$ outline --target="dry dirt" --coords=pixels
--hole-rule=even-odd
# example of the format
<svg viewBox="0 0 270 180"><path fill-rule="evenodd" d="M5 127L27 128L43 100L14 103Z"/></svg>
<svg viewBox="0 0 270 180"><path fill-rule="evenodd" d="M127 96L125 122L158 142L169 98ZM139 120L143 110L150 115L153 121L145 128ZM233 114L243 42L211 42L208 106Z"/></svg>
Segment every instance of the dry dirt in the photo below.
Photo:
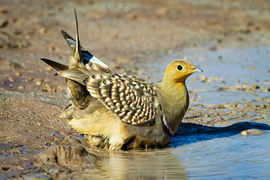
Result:
<svg viewBox="0 0 270 180"><path fill-rule="evenodd" d="M38 59L42 57L50 58L66 65L72 53L61 35L60 30L62 29L75 36L75 25L73 8L77 9L79 21L79 28L82 45L88 49L96 56L104 61L114 72L132 74L151 80L151 76L145 76L146 68L142 68L145 62L150 63L159 63L156 59L182 50L187 47L193 47L212 51L219 49L230 47L234 48L264 46L270 45L270 0L257 1L247 0L232 1L228 0L212 1L164 1L154 0L146 1L98 1L94 0L62 1L58 0L38 1L31 0L21 1L10 1L0 0L0 126L0 179L9 179L13 178L24 179L49 179L68 178L70 173L87 169L98 171L95 162L102 156L98 149L92 151L83 140L83 136L70 128L59 115L63 108L69 104L65 92L64 79L52 75L56 72ZM253 118L255 122L269 115L270 106L269 99L257 99L256 101L265 103L260 105L255 105L251 102L246 102L246 106L241 106L237 103L218 105L204 104L197 104L188 110L185 121L193 124L218 125L225 121L231 121L240 117ZM256 87L248 86L245 90L256 90ZM259 114L250 116L249 111L253 111ZM197 92L191 91L191 98ZM194 97L190 103L196 103ZM233 118L224 118L230 114ZM226 87L231 89L239 87Z"/></svg>

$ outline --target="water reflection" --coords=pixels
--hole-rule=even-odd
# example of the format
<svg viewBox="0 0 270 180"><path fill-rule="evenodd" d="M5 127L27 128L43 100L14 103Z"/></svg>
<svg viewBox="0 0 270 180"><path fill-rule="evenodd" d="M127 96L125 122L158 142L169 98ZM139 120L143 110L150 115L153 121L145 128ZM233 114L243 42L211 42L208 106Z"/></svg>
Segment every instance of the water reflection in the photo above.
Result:
<svg viewBox="0 0 270 180"><path fill-rule="evenodd" d="M171 153L171 149L167 148L162 150L156 150L148 152L142 151L117 152L109 152L109 159L105 158L96 165L103 167L101 169L108 173L109 177L113 179L171 179L178 178L185 179L186 175L185 168L183 167L175 154Z"/></svg>
<svg viewBox="0 0 270 180"><path fill-rule="evenodd" d="M91 171L77 172L73 173L69 178L76 179L138 179L142 180L175 179L186 179L188 173L185 169L187 167L182 166L180 161L176 154L172 152L172 148L165 148L163 149L159 149L144 151L136 150L132 151L116 151L98 150L99 152L91 150L90 149L90 153L94 154L99 157L95 164L98 168L98 170Z"/></svg>

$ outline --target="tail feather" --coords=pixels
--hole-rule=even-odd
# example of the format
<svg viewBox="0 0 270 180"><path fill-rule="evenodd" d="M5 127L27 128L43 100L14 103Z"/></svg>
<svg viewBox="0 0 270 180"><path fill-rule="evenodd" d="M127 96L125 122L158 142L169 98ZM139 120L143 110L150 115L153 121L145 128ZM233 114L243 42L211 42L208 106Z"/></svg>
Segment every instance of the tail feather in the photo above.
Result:
<svg viewBox="0 0 270 180"><path fill-rule="evenodd" d="M72 50L73 50L76 44L76 40L71 37L66 31L62 30L61 31L61 32L67 43L71 49ZM93 58L93 55L83 47L81 45L81 49L82 53L88 54L88 56L92 56Z"/></svg>
<svg viewBox="0 0 270 180"><path fill-rule="evenodd" d="M76 24L76 40L73 39L68 33L63 30L61 30L61 32L62 34L69 46L73 51L73 56L77 62L70 62L72 67L78 66L81 62L84 66L85 65L88 63L94 63L99 65L100 66L101 66L109 71L110 71L107 65L101 61L88 51L84 48L81 46L79 38L78 25L77 13L75 9L74 9Z"/></svg>
<svg viewBox="0 0 270 180"><path fill-rule="evenodd" d="M63 30L61 30L61 32L66 41L71 49L72 51L74 49L76 42L68 33Z"/></svg>
<svg viewBox="0 0 270 180"><path fill-rule="evenodd" d="M41 60L52 67L59 72L56 74L58 75L77 82L83 85L85 85L85 83L83 81L93 73L90 71L83 70L78 68L70 68L69 70L69 66L64 65L48 59L42 58L41 59Z"/></svg>
<svg viewBox="0 0 270 180"><path fill-rule="evenodd" d="M70 65L69 67L71 68L80 67L82 68L83 57L82 56L81 47L79 38L78 25L77 13L75 9L74 10L76 25L76 43L74 48L73 49L73 58L70 59Z"/></svg>
<svg viewBox="0 0 270 180"><path fill-rule="evenodd" d="M40 59L58 71L57 75L61 76L73 81L77 82L82 85L85 86L84 80L88 77L94 74L99 73L103 74L107 73L111 73L111 72L107 65L102 62L81 46L79 37L78 22L77 13L75 9L74 10L76 25L76 40L71 37L68 33L62 30L61 29L62 34L69 46L73 51L73 55L70 58L69 62L69 66L64 65L53 61L48 59L42 58Z"/></svg>
<svg viewBox="0 0 270 180"><path fill-rule="evenodd" d="M70 68L72 69L62 70L64 71L59 71L58 74L59 76L64 77L71 80L75 81L85 86L86 83L83 82L89 77L89 75L84 73L85 72L80 71L80 69L76 68Z"/></svg>
<svg viewBox="0 0 270 180"><path fill-rule="evenodd" d="M97 64L107 69L108 69L108 66L97 58L92 54L84 48L81 45L81 50L83 59L83 63L84 65L90 62L93 63ZM61 30L62 34L70 48L73 50L76 45L76 40L73 39L68 33L63 30Z"/></svg>
<svg viewBox="0 0 270 180"><path fill-rule="evenodd" d="M70 67L65 65L64 65L48 59L42 58L41 59L41 60L55 69L55 70L60 71L66 70Z"/></svg>

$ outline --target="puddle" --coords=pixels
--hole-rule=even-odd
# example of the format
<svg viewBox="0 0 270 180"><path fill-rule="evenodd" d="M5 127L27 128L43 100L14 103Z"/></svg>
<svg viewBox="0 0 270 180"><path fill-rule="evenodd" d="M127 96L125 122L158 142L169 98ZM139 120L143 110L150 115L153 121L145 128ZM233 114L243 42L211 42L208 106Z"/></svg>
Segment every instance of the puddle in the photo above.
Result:
<svg viewBox="0 0 270 180"><path fill-rule="evenodd" d="M180 146L172 149L172 153L176 155L179 161L181 161L181 165L186 167L185 169L188 173L187 177L191 179L240 179L244 179L265 178L270 177L270 160L269 155L270 143L265 143L270 141L270 137L269 132L259 136L253 135L249 136L246 138L239 134L233 136L213 139ZM191 138L200 138L200 136L195 136Z"/></svg>
<svg viewBox="0 0 270 180"><path fill-rule="evenodd" d="M269 153L270 143L264 143L270 141L270 131L265 131L265 133L258 135L250 135L246 138L240 134L224 133L218 134L192 134L185 136L185 138L174 137L172 141L177 142L186 140L186 144L179 145L170 143L177 146L163 149L150 150L149 152L140 151L116 152L100 152L108 155L108 156L97 161L97 167L99 167L99 171L86 171L73 173L69 178L76 179L150 179L219 179L264 178L270 176L270 164Z"/></svg>

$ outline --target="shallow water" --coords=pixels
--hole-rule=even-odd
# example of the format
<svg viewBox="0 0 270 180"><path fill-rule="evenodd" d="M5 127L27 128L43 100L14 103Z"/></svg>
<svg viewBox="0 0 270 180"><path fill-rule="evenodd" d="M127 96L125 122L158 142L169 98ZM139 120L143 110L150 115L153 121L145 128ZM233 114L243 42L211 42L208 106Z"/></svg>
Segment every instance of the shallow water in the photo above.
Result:
<svg viewBox="0 0 270 180"><path fill-rule="evenodd" d="M85 179L89 178L104 179L266 179L270 177L270 160L269 155L270 143L265 143L270 141L270 131L265 131L265 133L259 136L251 135L246 138L239 134L233 135L229 133L217 134L194 134L183 137L176 136L171 140L175 143L171 143L174 147L164 148L166 149L144 151L114 152L105 152L107 156L98 161L96 165L100 168L100 171L92 172L94 171L73 174L72 178L77 179ZM178 145L178 141L182 141ZM182 144L184 140L186 144Z"/></svg>
<svg viewBox="0 0 270 180"><path fill-rule="evenodd" d="M239 134L232 136L228 137L216 138L210 140L202 141L190 144L184 145L179 146L172 149L172 153L176 155L178 160L181 162L181 165L186 167L184 170L188 172L187 177L194 179L240 179L238 178L247 179L252 179L256 178L260 179L264 178L266 179L270 177L270 158L269 154L270 144L269 142L270 138L270 133L268 132L259 136L252 135L245 138ZM200 136L195 136L191 138L200 138Z"/></svg>
<svg viewBox="0 0 270 180"><path fill-rule="evenodd" d="M106 157L100 159L97 163L100 171L96 172L86 172L73 174L73 178L84 179L91 178L102 179L106 178L111 179L266 179L270 178L270 120L268 116L261 121L253 122L245 117L244 124L241 119L235 120L222 127L213 127L188 123L183 123L176 134L173 137L168 148L158 150L117 152L109 152L105 151ZM270 47L263 47L259 48L253 48L236 50L232 49L210 52L195 52L189 49L180 54L192 54L190 59L194 64L198 64L204 71L203 75L207 77L220 77L210 82L203 82L197 73L188 80L187 86L191 89L203 89L206 91L195 91L200 98L196 99L197 103L218 104L236 102L241 102L244 104L241 100L251 101L259 97L269 97L269 92L263 92L263 88L269 88L270 66ZM233 90L217 91L221 83L225 86L233 86L240 83L245 83L251 85L255 83L260 86L259 90L253 91ZM147 73L151 74L154 71L163 72L168 62L163 63L148 69ZM242 136L241 132L249 129L257 129L259 133L254 135ZM162 76L153 78L153 81L160 80ZM179 55L175 55L175 59Z"/></svg>

